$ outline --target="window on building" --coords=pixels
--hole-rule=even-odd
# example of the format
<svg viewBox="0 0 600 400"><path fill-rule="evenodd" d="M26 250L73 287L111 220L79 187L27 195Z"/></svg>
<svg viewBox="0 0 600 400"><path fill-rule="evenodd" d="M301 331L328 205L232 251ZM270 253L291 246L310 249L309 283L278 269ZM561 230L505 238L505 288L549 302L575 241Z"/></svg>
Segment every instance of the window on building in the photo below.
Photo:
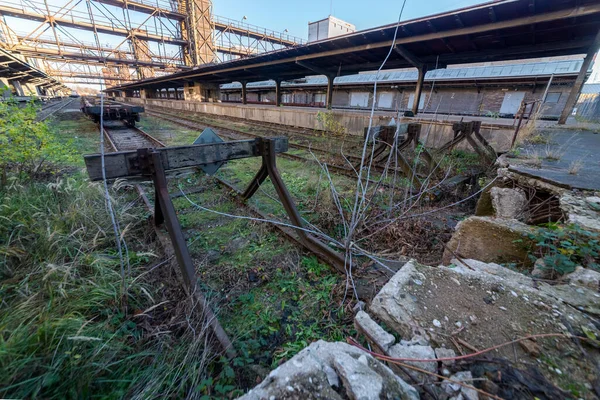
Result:
<svg viewBox="0 0 600 400"><path fill-rule="evenodd" d="M546 97L544 102L547 103L558 103L559 99L560 99L561 93L559 92L549 92Z"/></svg>

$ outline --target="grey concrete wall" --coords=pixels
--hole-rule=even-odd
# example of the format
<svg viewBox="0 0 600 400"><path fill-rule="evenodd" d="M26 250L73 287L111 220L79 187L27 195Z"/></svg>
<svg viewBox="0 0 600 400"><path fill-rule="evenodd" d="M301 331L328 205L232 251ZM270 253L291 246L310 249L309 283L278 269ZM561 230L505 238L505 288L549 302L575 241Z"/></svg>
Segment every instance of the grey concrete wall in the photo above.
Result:
<svg viewBox="0 0 600 400"><path fill-rule="evenodd" d="M317 119L318 112L327 112L322 109L291 107L279 107L249 104L247 105L220 103L207 103L161 99L119 98L120 101L137 104L142 104L148 107L160 107L178 110L211 114L227 117L232 117L304 128L319 130L324 129ZM421 139L426 141L426 146L434 148L440 146L453 138L451 123L422 120L418 120L422 125ZM333 110L334 119L344 126L349 134L362 136L365 128L369 123L369 112L348 110ZM488 125L483 125L481 133L497 151L506 151L510 148L510 144L514 128ZM393 117L393 113L376 113L373 118L372 125L388 125ZM403 118L401 122L417 122L413 119Z"/></svg>

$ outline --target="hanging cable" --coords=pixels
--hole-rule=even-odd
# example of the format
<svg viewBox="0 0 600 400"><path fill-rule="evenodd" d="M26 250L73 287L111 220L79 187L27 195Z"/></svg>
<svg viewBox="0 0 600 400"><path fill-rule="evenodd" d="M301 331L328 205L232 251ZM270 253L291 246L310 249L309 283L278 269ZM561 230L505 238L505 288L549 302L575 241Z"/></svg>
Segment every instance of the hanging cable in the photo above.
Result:
<svg viewBox="0 0 600 400"><path fill-rule="evenodd" d="M101 165L103 185L106 207L110 216L119 256L122 282L122 286L123 294L125 291L125 262L122 249L120 231L112 203L110 195L106 176L105 157L104 128L104 90L102 82L100 80L100 145Z"/></svg>

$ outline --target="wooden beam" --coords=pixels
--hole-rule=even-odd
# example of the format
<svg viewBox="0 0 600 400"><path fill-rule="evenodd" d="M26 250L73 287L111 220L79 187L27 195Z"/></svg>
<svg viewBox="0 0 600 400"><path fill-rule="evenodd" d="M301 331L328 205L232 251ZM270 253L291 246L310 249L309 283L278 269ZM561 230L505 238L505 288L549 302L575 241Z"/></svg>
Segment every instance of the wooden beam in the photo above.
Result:
<svg viewBox="0 0 600 400"><path fill-rule="evenodd" d="M257 146L257 139L188 146L160 148L156 149L160 154L164 171L197 167L203 165L238 159L261 156L260 152ZM140 177L143 172L137 150L104 154L106 179L111 179ZM101 154L84 155L85 162L89 177L93 181L103 179L101 161ZM275 153L286 152L288 148L288 138L275 138Z"/></svg>

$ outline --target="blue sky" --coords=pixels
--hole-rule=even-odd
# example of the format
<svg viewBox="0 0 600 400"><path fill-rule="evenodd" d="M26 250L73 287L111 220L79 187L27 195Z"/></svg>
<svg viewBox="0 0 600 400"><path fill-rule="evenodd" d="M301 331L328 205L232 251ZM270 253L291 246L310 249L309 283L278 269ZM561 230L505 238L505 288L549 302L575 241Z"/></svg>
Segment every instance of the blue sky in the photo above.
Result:
<svg viewBox="0 0 600 400"><path fill-rule="evenodd" d="M330 0L213 0L213 12L217 15L240 20L247 15L247 23L260 26L278 31L288 29L289 34L307 39L308 22L316 21L327 17L330 13ZM332 15L355 25L360 30L396 22L402 5L402 0L333 0L333 11ZM484 1L470 0L407 0L402 19L405 20L447 11L480 3Z"/></svg>

